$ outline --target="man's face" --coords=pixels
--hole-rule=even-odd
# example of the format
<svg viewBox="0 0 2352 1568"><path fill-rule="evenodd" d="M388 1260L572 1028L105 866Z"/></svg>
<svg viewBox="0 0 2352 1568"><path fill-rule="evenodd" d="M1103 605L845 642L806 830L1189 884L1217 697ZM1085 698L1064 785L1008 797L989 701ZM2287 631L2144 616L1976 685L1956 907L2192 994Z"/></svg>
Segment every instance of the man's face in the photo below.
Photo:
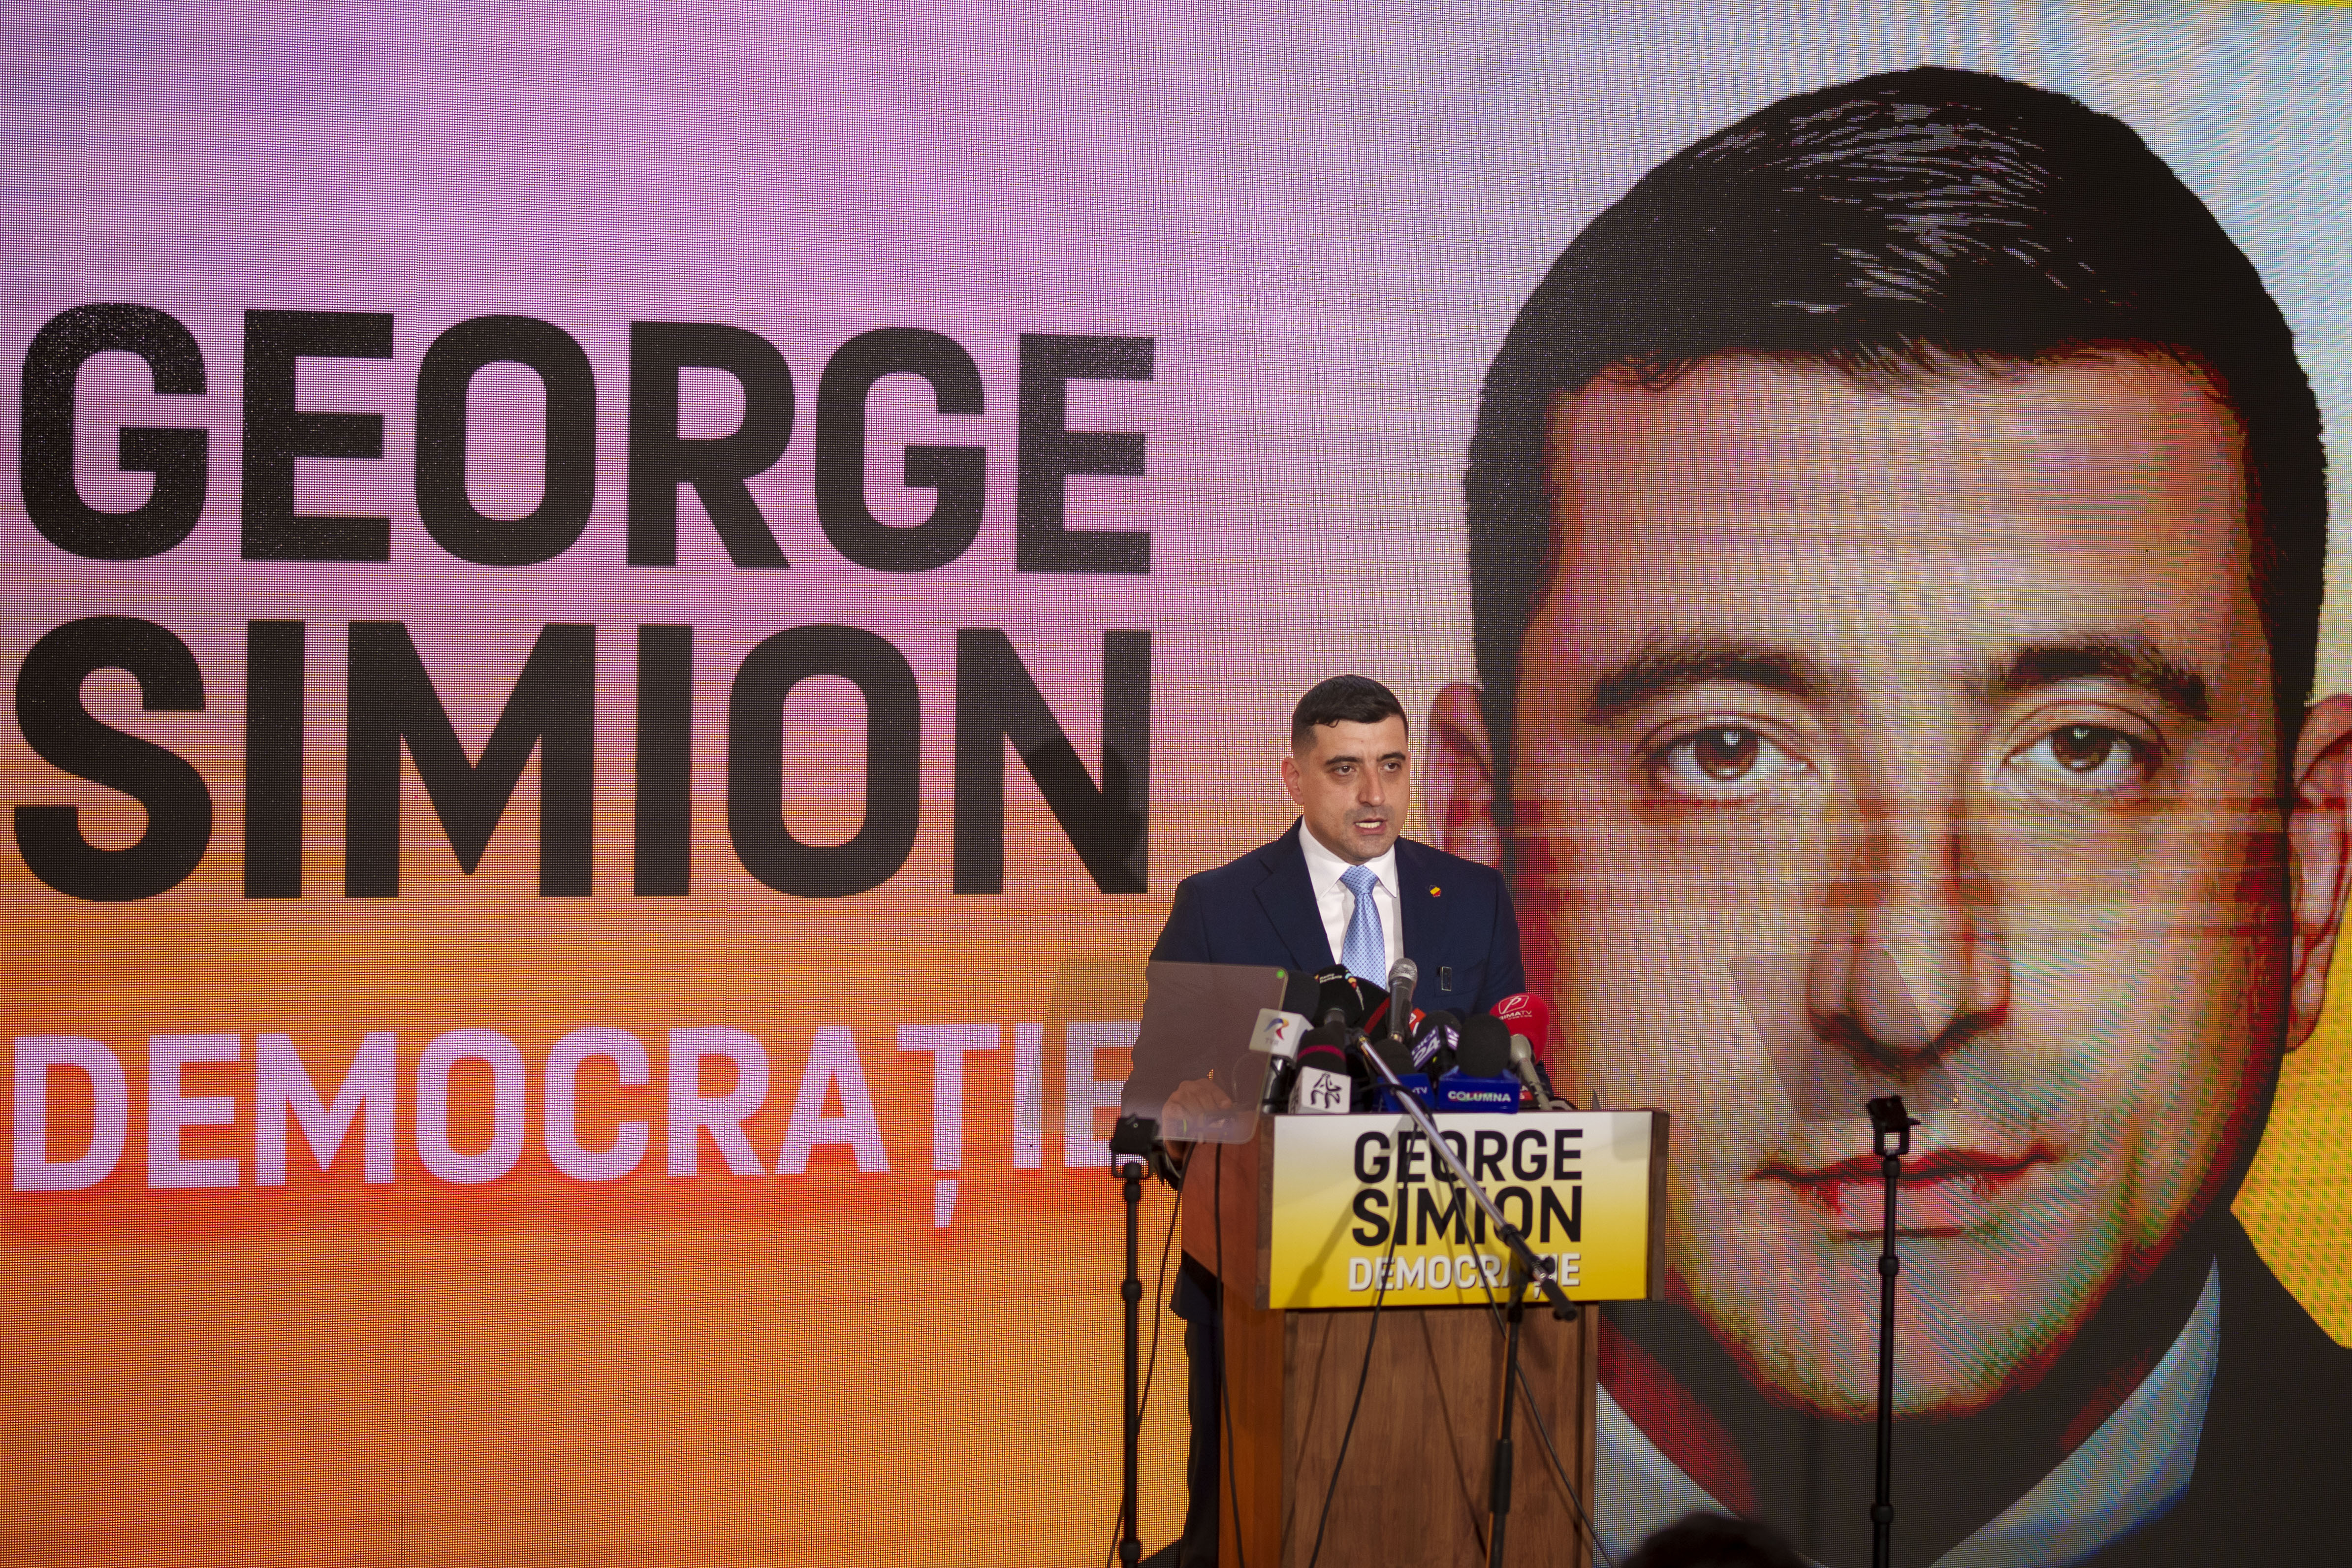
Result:
<svg viewBox="0 0 2352 1568"><path fill-rule="evenodd" d="M1670 1283L1773 1398L1845 1416L1872 1407L1880 1194L1863 1098L1952 1092L1915 1133L1902 1192L1906 1409L1961 1414L2033 1377L2116 1285L2149 1268L2227 1178L2257 1122L2283 1034L2289 955L2269 654L2251 590L2235 428L2184 371L2117 355L1883 392L1825 371L1731 357L1706 363L1664 394L1603 382L1559 405L1551 435L1560 552L1554 584L1525 638L1512 789L1531 977L1555 1002L1580 1094L1675 1113L1666 1228Z"/></svg>
<svg viewBox="0 0 2352 1568"><path fill-rule="evenodd" d="M1362 864L1386 853L1402 831L1411 803L1408 731L1402 717L1391 717L1377 724L1349 722L1315 726L1309 746L1297 748L1283 761L1283 784L1300 811L1307 827L1321 844L1349 862Z"/></svg>

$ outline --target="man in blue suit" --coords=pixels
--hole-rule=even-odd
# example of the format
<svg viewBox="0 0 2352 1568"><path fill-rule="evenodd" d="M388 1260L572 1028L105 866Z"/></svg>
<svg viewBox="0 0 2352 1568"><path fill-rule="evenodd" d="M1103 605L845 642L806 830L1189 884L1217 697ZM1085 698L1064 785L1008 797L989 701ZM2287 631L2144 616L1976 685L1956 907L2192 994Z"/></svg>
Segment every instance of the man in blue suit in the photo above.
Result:
<svg viewBox="0 0 2352 1568"><path fill-rule="evenodd" d="M1152 960L1278 966L1307 974L1339 964L1382 984L1399 958L1410 954L1421 973L1418 998L1466 1016L1525 988L1517 925L1506 881L1496 870L1400 837L1411 805L1410 731L1402 704L1387 687L1365 677L1343 674L1317 684L1297 703L1281 776L1301 820L1272 843L1181 882ZM1172 1304L1187 1323L1192 1440L1188 1468L1190 1500L1183 1538L1156 1560L1202 1568L1215 1563L1219 1514L1219 1307L1216 1278L1187 1255Z"/></svg>

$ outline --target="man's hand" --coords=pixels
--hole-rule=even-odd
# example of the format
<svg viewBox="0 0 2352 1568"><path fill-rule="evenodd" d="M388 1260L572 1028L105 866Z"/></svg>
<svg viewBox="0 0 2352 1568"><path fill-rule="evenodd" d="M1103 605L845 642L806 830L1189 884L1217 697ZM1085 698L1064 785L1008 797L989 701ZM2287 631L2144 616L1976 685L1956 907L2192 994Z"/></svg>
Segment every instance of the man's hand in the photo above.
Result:
<svg viewBox="0 0 2352 1568"><path fill-rule="evenodd" d="M1210 1138L1215 1133L1238 1128L1243 1112L1229 1094L1211 1079L1184 1081L1169 1096L1159 1116L1163 1138L1172 1142Z"/></svg>

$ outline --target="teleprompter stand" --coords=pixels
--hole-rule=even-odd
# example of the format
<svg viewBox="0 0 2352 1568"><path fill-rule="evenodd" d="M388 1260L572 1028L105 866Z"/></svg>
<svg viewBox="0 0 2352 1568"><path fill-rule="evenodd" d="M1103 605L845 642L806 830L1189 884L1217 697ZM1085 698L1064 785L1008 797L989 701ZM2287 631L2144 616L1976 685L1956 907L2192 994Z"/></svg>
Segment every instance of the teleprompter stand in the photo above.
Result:
<svg viewBox="0 0 2352 1568"><path fill-rule="evenodd" d="M1126 1115L1116 1122L1110 1142L1111 1172L1121 1183L1125 1214L1125 1274L1119 1289L1124 1305L1124 1398L1122 1411L1122 1495L1118 1556L1126 1568L1135 1568L1142 1555L1138 1512L1138 1479L1140 1412L1139 1383L1139 1312L1142 1291L1139 1255L1139 1207L1143 1178L1149 1171L1165 1172L1165 1152L1156 1121Z"/></svg>
<svg viewBox="0 0 2352 1568"><path fill-rule="evenodd" d="M1873 1568L1891 1568L1891 1447L1894 1405L1894 1316L1900 1262L1896 1248L1896 1206L1902 1156L1908 1152L1911 1128L1918 1122L1908 1115L1899 1095L1870 1100L1865 1105L1873 1126L1874 1152L1880 1159L1884 1180L1883 1247L1877 1268L1881 1278L1878 1363L1878 1409L1875 1465L1875 1498L1870 1511L1873 1538Z"/></svg>

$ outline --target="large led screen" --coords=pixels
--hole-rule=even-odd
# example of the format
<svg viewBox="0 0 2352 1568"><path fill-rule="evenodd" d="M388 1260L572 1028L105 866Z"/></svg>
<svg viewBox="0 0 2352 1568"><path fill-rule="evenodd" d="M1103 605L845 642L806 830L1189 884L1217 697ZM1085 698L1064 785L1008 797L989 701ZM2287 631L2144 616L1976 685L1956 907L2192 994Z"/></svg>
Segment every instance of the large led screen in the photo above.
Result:
<svg viewBox="0 0 2352 1568"><path fill-rule="evenodd" d="M1121 1206L1106 1152L1151 949L1180 879L1281 838L1292 704L1343 670L1392 686L1412 723L1412 837L1505 872L1563 1093L1674 1114L1665 1299L1610 1313L1592 1511L1611 1552L1690 1507L1762 1512L1837 1568L1867 1561L1877 1211L1864 1097L1906 1087L1928 1107L1906 1198L1897 1561L1958 1564L2324 1560L2352 1418L2352 1012L2327 994L2352 855L2352 642L2328 530L2352 466L2352 12L2290 5L13 5L0 19L0 649L12 702L0 733L0 1556L30 1563L1096 1563L1118 1514ZM1183 1327L1162 1311L1142 1462L1146 1546L1173 1539L1186 1505ZM1152 1303L1171 1201L1155 1188L1141 1215Z"/></svg>

